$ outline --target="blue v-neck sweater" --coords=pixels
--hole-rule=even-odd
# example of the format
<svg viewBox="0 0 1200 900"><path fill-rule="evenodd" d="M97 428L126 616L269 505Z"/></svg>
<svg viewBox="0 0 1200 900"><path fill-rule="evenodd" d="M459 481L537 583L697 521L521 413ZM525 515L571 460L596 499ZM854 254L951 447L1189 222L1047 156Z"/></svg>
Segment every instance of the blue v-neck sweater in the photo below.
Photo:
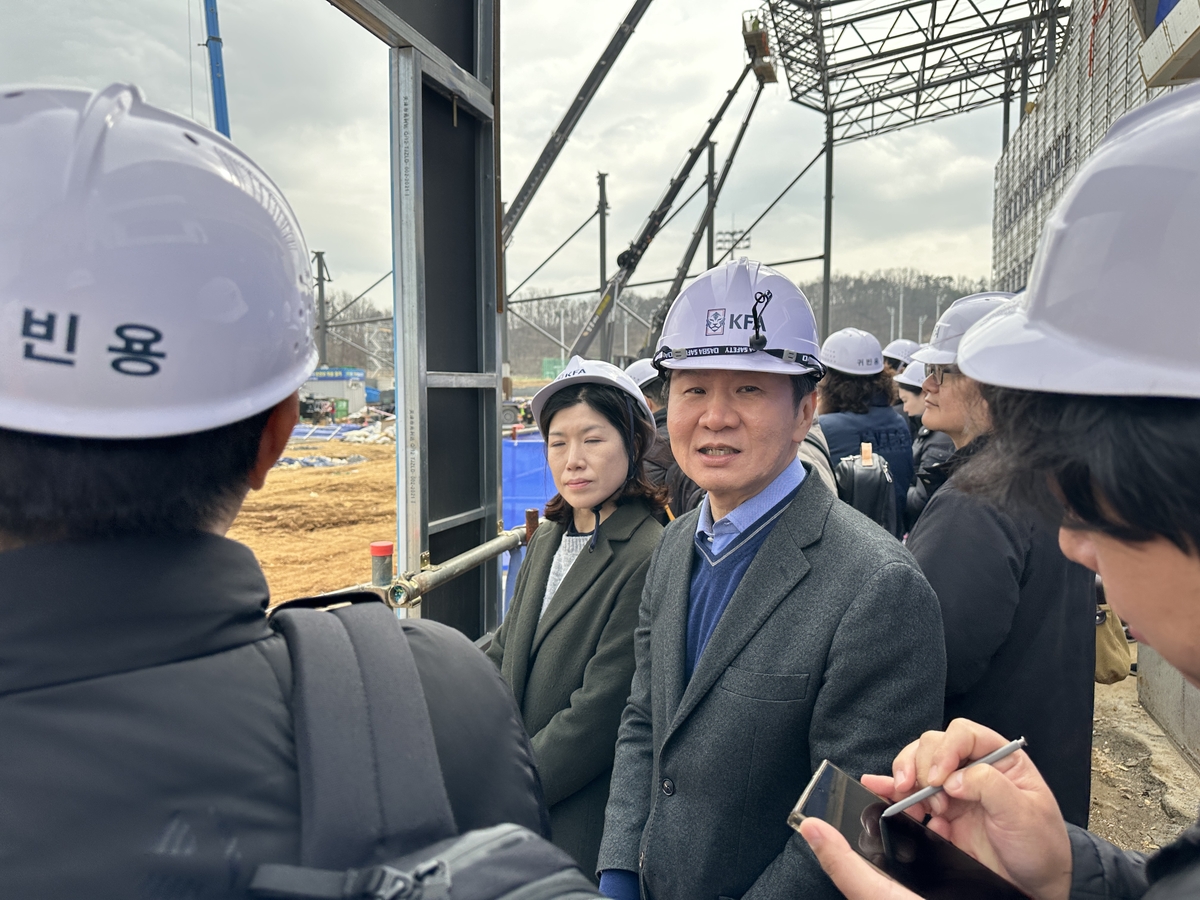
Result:
<svg viewBox="0 0 1200 900"><path fill-rule="evenodd" d="M796 488L769 510L718 555L713 554L706 538L700 532L696 535L690 584L686 640L685 677L690 681L697 662L710 639L720 618L754 558L780 517L797 493Z"/></svg>

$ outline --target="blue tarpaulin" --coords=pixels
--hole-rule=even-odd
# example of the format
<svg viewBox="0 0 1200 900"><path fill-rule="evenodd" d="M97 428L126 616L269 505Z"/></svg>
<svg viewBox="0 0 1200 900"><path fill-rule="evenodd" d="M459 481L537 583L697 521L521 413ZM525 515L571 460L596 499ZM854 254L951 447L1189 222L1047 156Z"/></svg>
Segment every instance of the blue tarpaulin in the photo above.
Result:
<svg viewBox="0 0 1200 900"><path fill-rule="evenodd" d="M294 427L291 436L293 440L333 440L344 434L354 431L361 430L362 426L349 424L335 425L326 425L318 426L301 424Z"/></svg>
<svg viewBox="0 0 1200 900"><path fill-rule="evenodd" d="M506 530L521 527L525 524L525 509L536 508L541 512L550 498L557 492L546 462L544 441L536 431L516 438L507 437L502 440L502 465L503 519ZM524 548L513 553L503 564L508 571L503 609L506 614L514 591L516 576L524 557Z"/></svg>
<svg viewBox="0 0 1200 900"><path fill-rule="evenodd" d="M523 526L525 521L525 509L532 508L543 509L547 501L557 492L546 462L544 443L537 432L514 439L508 436L502 440L502 459L503 519L506 530Z"/></svg>

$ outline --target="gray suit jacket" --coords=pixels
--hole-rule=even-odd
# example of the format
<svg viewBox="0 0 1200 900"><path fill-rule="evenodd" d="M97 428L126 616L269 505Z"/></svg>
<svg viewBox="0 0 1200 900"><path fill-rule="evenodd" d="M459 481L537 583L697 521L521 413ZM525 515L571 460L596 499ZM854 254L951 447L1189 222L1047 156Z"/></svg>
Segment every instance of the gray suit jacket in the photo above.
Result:
<svg viewBox="0 0 1200 900"><path fill-rule="evenodd" d="M824 757L850 773L889 772L895 753L926 730L940 727L945 677L945 654L938 600L909 554L894 538L838 499L811 471L755 558L721 618L688 683L684 681L685 642L696 511L671 524L651 562L635 634L636 672L620 729L599 868L641 871L644 896L659 900L796 900L839 896L802 839L788 828L785 818Z"/></svg>
<svg viewBox="0 0 1200 900"><path fill-rule="evenodd" d="M515 695L531 740L551 817L552 840L575 857L585 872L594 872L602 832L617 731L634 670L633 635L649 560L663 531L643 500L621 504L602 525L594 551L584 550L567 573L544 614L540 615L552 562L565 530L563 525L546 522L538 528L519 573L513 603L488 652Z"/></svg>

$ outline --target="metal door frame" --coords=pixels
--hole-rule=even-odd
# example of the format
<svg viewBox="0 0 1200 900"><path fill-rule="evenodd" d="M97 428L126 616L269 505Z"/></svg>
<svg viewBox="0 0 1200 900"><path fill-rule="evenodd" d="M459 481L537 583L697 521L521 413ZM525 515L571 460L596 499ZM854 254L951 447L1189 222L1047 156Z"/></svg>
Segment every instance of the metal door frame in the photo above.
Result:
<svg viewBox="0 0 1200 900"><path fill-rule="evenodd" d="M396 434L397 561L400 572L416 572L429 567L429 535L479 521L481 543L495 536L500 527L500 438L498 413L501 399L500 338L496 308L499 249L497 240L498 190L494 89L495 0L475 0L475 69L479 76L471 74L379 0L329 0L390 47L389 69L393 262L394 361L397 405ZM426 299L423 203L422 91L426 86L453 101L459 115L471 116L479 123L475 157L477 300L479 339L477 372L429 372L426 357ZM483 394L478 434L481 442L480 505L436 521L429 522L428 412L429 392L440 388L477 390ZM498 564L485 564L480 623L481 634L497 626L501 596Z"/></svg>

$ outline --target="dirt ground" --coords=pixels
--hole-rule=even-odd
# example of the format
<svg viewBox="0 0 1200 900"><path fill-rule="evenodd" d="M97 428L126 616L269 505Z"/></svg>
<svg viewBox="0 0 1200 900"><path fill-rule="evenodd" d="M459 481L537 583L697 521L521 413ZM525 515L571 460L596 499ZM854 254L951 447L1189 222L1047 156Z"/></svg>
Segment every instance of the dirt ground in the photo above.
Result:
<svg viewBox="0 0 1200 900"><path fill-rule="evenodd" d="M328 468L278 468L272 471L263 490L250 495L228 536L249 546L258 556L270 585L272 602L334 590L371 580L370 542L395 540L395 445L364 445L336 442L303 442L289 444L285 457L324 456L332 458L367 457L367 462Z"/></svg>
<svg viewBox="0 0 1200 900"><path fill-rule="evenodd" d="M1136 676L1114 685L1096 687L1093 743L1092 798L1089 829L1123 848L1149 852L1171 841L1188 825L1195 821L1200 795L1200 778L1138 701Z"/></svg>
<svg viewBox="0 0 1200 900"><path fill-rule="evenodd" d="M286 456L367 457L365 462L330 468L275 469L263 490L251 495L229 536L250 546L263 564L274 601L328 591L370 580L369 542L394 539L395 479L393 446L318 442L290 444ZM1195 818L1200 795L1200 779L1138 702L1135 676L1113 686L1096 686L1090 829L1123 848L1149 851L1169 842Z"/></svg>

